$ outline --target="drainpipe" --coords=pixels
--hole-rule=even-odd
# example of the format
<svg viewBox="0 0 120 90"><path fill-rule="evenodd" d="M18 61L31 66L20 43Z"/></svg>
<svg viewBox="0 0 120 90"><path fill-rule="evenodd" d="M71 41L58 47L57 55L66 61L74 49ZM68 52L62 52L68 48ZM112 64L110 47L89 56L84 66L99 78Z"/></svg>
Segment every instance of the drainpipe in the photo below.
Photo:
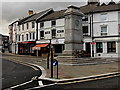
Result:
<svg viewBox="0 0 120 90"><path fill-rule="evenodd" d="M91 17L91 34L92 32L91 37L93 43L93 35L94 37L93 33L94 35L93 28L93 11L90 13L92 14ZM90 56L94 57L94 44L92 44L92 55Z"/></svg>
<svg viewBox="0 0 120 90"><path fill-rule="evenodd" d="M38 39L38 22L36 22L36 42Z"/></svg>

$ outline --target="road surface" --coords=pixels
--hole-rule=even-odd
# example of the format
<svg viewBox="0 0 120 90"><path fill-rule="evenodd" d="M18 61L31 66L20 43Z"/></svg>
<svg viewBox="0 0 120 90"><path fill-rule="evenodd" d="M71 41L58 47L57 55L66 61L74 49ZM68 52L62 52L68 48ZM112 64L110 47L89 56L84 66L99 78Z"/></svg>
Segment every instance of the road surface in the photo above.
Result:
<svg viewBox="0 0 120 90"><path fill-rule="evenodd" d="M11 87L16 85L19 84L26 82L30 80L35 76L40 76L41 75L41 71L40 70L36 68L37 69L28 66L13 62L12 62L8 60L2 59L2 87L3 89Z"/></svg>

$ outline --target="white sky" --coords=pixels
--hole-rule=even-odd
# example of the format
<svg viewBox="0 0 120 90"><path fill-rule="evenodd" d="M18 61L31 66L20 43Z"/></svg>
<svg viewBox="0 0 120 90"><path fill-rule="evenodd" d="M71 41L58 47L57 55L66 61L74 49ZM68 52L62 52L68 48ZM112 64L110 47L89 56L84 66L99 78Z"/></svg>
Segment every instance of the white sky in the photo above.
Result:
<svg viewBox="0 0 120 90"><path fill-rule="evenodd" d="M80 7L81 5L85 5L85 4L87 0L48 0L50 1L46 0L18 0L20 1L16 0L2 0L0 3L0 33L5 35L9 35L9 32L8 25L14 21L20 18L28 16L27 15L27 13L29 9L31 9L35 12L41 12L39 11L47 9L50 8L54 8L52 9L57 10L66 9L68 5L72 4L73 5ZM112 0L99 0L102 2L106 2L106 3ZM114 0L115 2L119 2L120 0Z"/></svg>

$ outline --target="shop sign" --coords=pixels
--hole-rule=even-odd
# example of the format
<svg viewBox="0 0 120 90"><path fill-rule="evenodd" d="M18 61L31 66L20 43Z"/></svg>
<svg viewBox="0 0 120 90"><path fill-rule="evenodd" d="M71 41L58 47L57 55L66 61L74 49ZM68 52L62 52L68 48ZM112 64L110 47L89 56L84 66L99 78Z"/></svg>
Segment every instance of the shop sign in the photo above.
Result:
<svg viewBox="0 0 120 90"><path fill-rule="evenodd" d="M51 44L64 44L65 39L52 39L51 42ZM50 43L50 40L39 40L41 41L36 41L36 44L41 44L46 43Z"/></svg>

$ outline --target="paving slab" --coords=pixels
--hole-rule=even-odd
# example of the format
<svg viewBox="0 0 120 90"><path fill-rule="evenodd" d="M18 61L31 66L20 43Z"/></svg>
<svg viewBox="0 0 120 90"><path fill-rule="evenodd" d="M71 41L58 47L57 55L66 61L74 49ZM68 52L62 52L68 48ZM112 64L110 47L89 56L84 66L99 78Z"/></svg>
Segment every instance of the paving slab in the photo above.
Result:
<svg viewBox="0 0 120 90"><path fill-rule="evenodd" d="M66 66L65 63L61 64L63 63L59 64L59 69L58 76L59 74L59 79L64 79L75 78L87 76L102 74L115 72L119 72L119 63L120 59L116 58L95 58L97 59L93 58L94 59L90 58L87 58L82 60L78 63L80 64L85 63L90 63L99 62L98 64L92 64L90 65L91 64L81 65L72 65L68 63L67 64ZM19 61L23 62L28 63L36 64L43 67L46 71L46 77L48 78L52 77L50 76L51 70L49 69L47 69L47 59L45 57L41 57L26 55L18 55L9 53L5 53L1 55L4 55L0 58L3 58L14 61ZM54 78L58 77L56 75L56 68L54 65ZM101 62L105 62L106 61L108 62L113 61L110 63L103 63L99 64Z"/></svg>

